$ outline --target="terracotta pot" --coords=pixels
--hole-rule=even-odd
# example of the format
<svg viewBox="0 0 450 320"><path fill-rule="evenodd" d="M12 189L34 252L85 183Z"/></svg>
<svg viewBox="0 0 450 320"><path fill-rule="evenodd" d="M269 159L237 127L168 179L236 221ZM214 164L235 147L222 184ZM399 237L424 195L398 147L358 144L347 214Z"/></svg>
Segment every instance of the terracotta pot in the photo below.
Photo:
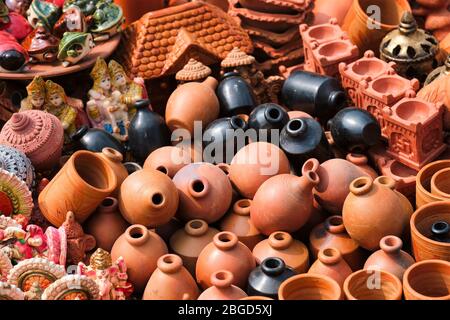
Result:
<svg viewBox="0 0 450 320"><path fill-rule="evenodd" d="M229 170L229 177L232 183L243 197L251 199L255 196L256 192L263 183L270 178L276 175L290 173L290 165L286 156L282 150L273 144L264 142L255 142L250 144L243 148L236 154L231 163Z"/></svg>
<svg viewBox="0 0 450 320"><path fill-rule="evenodd" d="M148 282L143 295L143 300L196 300L200 293L196 283L192 276L183 266L182 260L179 256L172 254L167 254L160 257L157 262L157 268L151 276Z"/></svg>
<svg viewBox="0 0 450 320"><path fill-rule="evenodd" d="M441 170L440 170L434 174L431 180L431 192L432 194L442 198L449 199L450 199L450 182L449 184L448 180L450 177L450 168L446 168Z"/></svg>
<svg viewBox="0 0 450 320"><path fill-rule="evenodd" d="M192 163L179 170L173 179L173 181L178 190L180 201L177 215L181 220L188 221L194 219L202 219L209 223L217 222L227 211L231 205L232 195L232 186L226 174L219 168L209 163Z"/></svg>
<svg viewBox="0 0 450 320"><path fill-rule="evenodd" d="M350 153L346 156L346 160L352 163L357 166L361 169L373 179L375 180L378 176L378 174L368 163L368 159L366 155L354 153Z"/></svg>
<svg viewBox="0 0 450 320"><path fill-rule="evenodd" d="M366 257L364 251L359 247L358 243L349 236L344 226L342 216L330 216L324 223L317 226L313 229L309 237L312 259L316 259L318 257L318 253L321 249L325 249L331 247L338 249L342 255L344 259L354 271L358 270L362 268Z"/></svg>
<svg viewBox="0 0 450 320"><path fill-rule="evenodd" d="M334 280L327 276L316 274L311 274L301 274L290 278L281 284L278 295L280 300L342 300L343 296L342 291L338 283Z"/></svg>
<svg viewBox="0 0 450 320"><path fill-rule="evenodd" d="M328 276L334 280L342 287L346 278L352 273L352 270L345 260L343 258L339 250L335 248L330 247L325 249L320 250L318 254L318 259L311 266L308 273L319 274Z"/></svg>
<svg viewBox="0 0 450 320"><path fill-rule="evenodd" d="M410 222L412 247L414 256L416 261L435 259L450 261L450 243L437 241L432 239L432 225L439 221L450 223L450 201L441 201L428 204L418 209L413 215Z"/></svg>
<svg viewBox="0 0 450 320"><path fill-rule="evenodd" d="M439 160L431 163L422 168L419 172L416 177L416 207L419 208L424 205L428 203L437 201L441 201L446 200L442 197L438 196L431 193L431 180L434 175L439 171L446 168L450 168L450 160Z"/></svg>
<svg viewBox="0 0 450 320"><path fill-rule="evenodd" d="M129 225L123 218L118 208L118 203L117 199L110 197L106 197L102 202L95 212L85 223L86 232L94 236L98 247L110 252L114 243L119 236L124 233Z"/></svg>
<svg viewBox="0 0 450 320"><path fill-rule="evenodd" d="M365 171L348 161L341 159L332 159L320 164L317 159L309 159L303 166L302 170L303 174L309 171L313 171L319 176L320 180L319 184L314 189L314 196L317 201L324 209L333 214L341 214L344 202L350 191L349 186L354 179L365 176L369 176Z"/></svg>
<svg viewBox="0 0 450 320"><path fill-rule="evenodd" d="M143 292L148 281L157 266L157 260L162 256L168 253L167 247L163 240L155 233L149 230L144 225L132 225L116 240L111 251L111 256L114 261L120 257L123 257L127 267L128 281L132 283L135 289L135 292Z"/></svg>
<svg viewBox="0 0 450 320"><path fill-rule="evenodd" d="M373 252L378 249L380 240L385 236L390 235L401 236L405 229L405 218L403 205L396 193L391 189L373 182L372 178L366 177L361 177L353 181L350 186L350 193L344 202L343 211L343 221L349 235L362 247Z"/></svg>
<svg viewBox="0 0 450 320"><path fill-rule="evenodd" d="M250 218L250 208L252 201L248 199L242 199L235 202L231 210L227 214L221 221L219 227L221 231L227 231L232 232L237 235L238 239L243 243L251 250L253 250L254 246L265 238L256 227L255 227Z"/></svg>
<svg viewBox="0 0 450 320"><path fill-rule="evenodd" d="M197 260L201 252L208 244L212 242L214 237L219 231L216 229L208 226L206 222L202 220L194 220L187 222L184 228L180 229L172 235L169 243L171 250L182 258L184 266L189 270L191 274L195 276L195 272Z"/></svg>
<svg viewBox="0 0 450 320"><path fill-rule="evenodd" d="M301 177L284 174L273 177L266 181L258 190L253 200L250 210L251 219L256 228L263 234L268 235L276 231L294 232L298 230L307 222L311 215L313 207L313 201L312 188L319 183L319 177L314 171L308 171Z"/></svg>
<svg viewBox="0 0 450 320"><path fill-rule="evenodd" d="M233 274L229 271L225 270L220 270L215 272L211 276L210 282L212 283L212 286L205 290L198 298L198 300L238 300L248 296L242 289L232 284L234 283L234 278Z"/></svg>
<svg viewBox="0 0 450 320"><path fill-rule="evenodd" d="M315 0L313 14L314 12L314 20L313 25L328 23L331 18L337 19L337 23L341 26L344 21L345 17L350 8L352 4L353 0L347 0L336 2L338 1L320 0Z"/></svg>
<svg viewBox="0 0 450 320"><path fill-rule="evenodd" d="M277 257L282 259L288 267L290 267L298 273L304 273L308 270L309 264L309 255L307 247L301 242L293 239L291 235L285 232L275 232L270 235L268 239L262 241L255 246L253 250L253 254L259 264L267 258L272 257Z"/></svg>
<svg viewBox="0 0 450 320"><path fill-rule="evenodd" d="M101 153L98 154L105 159L108 164L113 170L116 175L117 181L117 186L111 195L118 198L120 187L123 182L128 176L128 171L122 163L123 159L123 155L118 151L112 148L104 148Z"/></svg>
<svg viewBox="0 0 450 320"><path fill-rule="evenodd" d="M78 222L83 223L95 210L105 198L111 194L116 187L117 183L117 178L114 172L105 160L101 157L89 151L78 151L72 155L64 166L39 195L39 206L42 213L53 225L59 226L64 222L67 211L73 211Z"/></svg>
<svg viewBox="0 0 450 320"><path fill-rule="evenodd" d="M169 222L163 225L157 227L153 230L167 243L168 243L170 239L176 231L183 228L183 223L178 220L179 219L173 218L169 221Z"/></svg>
<svg viewBox="0 0 450 320"><path fill-rule="evenodd" d="M349 300L401 300L402 296L402 283L396 276L386 271L360 270L350 275L345 281L343 289L346 297Z"/></svg>
<svg viewBox="0 0 450 320"><path fill-rule="evenodd" d="M407 300L450 300L450 262L441 260L428 260L424 261L418 262L408 268L404 274L403 281L403 288L406 301Z"/></svg>
<svg viewBox="0 0 450 320"><path fill-rule="evenodd" d="M132 174L124 181L121 187L119 197L119 208L124 218L131 224L142 224L148 227L155 227L169 222L175 214L178 207L179 197L176 187L170 178L161 172L153 169L143 169Z"/></svg>
<svg viewBox="0 0 450 320"><path fill-rule="evenodd" d="M181 148L169 146L167 146L158 149L152 152L146 160L143 167L158 170L166 174L172 179L178 171L185 166L191 163L191 157L190 153Z"/></svg>
<svg viewBox="0 0 450 320"><path fill-rule="evenodd" d="M125 22L124 26L127 26L138 20L145 14L151 11L163 9L165 6L165 1L163 0L142 1L138 0L116 0L115 3L121 7L125 18Z"/></svg>
<svg viewBox="0 0 450 320"><path fill-rule="evenodd" d="M197 281L204 290L212 285L211 278L212 274L219 269L229 270L233 275L233 284L243 289L246 288L249 274L256 266L256 262L250 250L245 245L238 241L238 239L236 235L230 232L220 232L214 236L213 241L202 250L198 258L196 268L196 275Z"/></svg>

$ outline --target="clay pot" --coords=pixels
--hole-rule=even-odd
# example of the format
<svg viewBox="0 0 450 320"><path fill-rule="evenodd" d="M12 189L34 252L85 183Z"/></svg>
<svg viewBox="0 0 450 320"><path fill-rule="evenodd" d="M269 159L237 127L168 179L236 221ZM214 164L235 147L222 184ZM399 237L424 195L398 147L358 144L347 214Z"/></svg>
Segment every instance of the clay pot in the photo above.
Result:
<svg viewBox="0 0 450 320"><path fill-rule="evenodd" d="M161 171L166 174L172 179L178 171L185 166L191 162L191 156L188 152L181 148L169 146L165 146L154 151L149 155L144 164L143 168L150 168Z"/></svg>
<svg viewBox="0 0 450 320"><path fill-rule="evenodd" d="M428 203L437 201L441 201L446 200L442 197L431 193L431 180L434 175L439 171L446 168L450 168L450 160L439 160L431 163L422 168L419 172L416 177L416 207L419 208L424 205Z"/></svg>
<svg viewBox="0 0 450 320"><path fill-rule="evenodd" d="M250 218L250 209L252 201L248 199L242 199L235 202L231 210L224 217L221 221L219 227L221 231L227 231L232 232L237 235L239 241L243 243L251 250L253 250L254 246L265 238L256 227L255 227Z"/></svg>
<svg viewBox="0 0 450 320"><path fill-rule="evenodd" d="M136 292L142 292L144 289L151 275L157 267L157 260L162 256L168 253L167 247L163 240L155 233L149 230L144 225L132 225L116 240L111 251L111 256L113 261L117 260L119 257L123 257L127 267L128 281L132 283Z"/></svg>
<svg viewBox="0 0 450 320"><path fill-rule="evenodd" d="M380 242L380 246L381 250L379 250L372 254L367 260L364 266L364 269L369 270L379 270L388 272L392 274L401 280L403 279L403 275L406 269L410 266L415 263L414 259L406 252L401 250L403 245L403 243L401 239L395 236L387 236L382 238Z"/></svg>
<svg viewBox="0 0 450 320"><path fill-rule="evenodd" d="M126 178L121 187L119 197L119 204L120 210L124 218L131 224L142 224L148 227L155 227L169 222L177 211L179 200L178 192L175 185L169 177L162 172L152 169L143 169L132 174Z"/></svg>
<svg viewBox="0 0 450 320"><path fill-rule="evenodd" d="M313 119L313 117L307 113L302 111L289 111L288 113L290 120L298 118L308 118Z"/></svg>
<svg viewBox="0 0 450 320"><path fill-rule="evenodd" d="M437 221L432 225L432 229L433 239L439 242L443 242L450 243L450 224L444 221Z"/></svg>
<svg viewBox="0 0 450 320"><path fill-rule="evenodd" d="M210 280L212 286L205 290L198 298L198 300L238 300L248 296L242 289L232 284L234 283L234 278L233 274L229 271L225 270L220 270L213 273Z"/></svg>
<svg viewBox="0 0 450 320"><path fill-rule="evenodd" d="M255 300L255 301L274 300L274 299L268 297L260 296L249 296L247 297L239 299L242 300Z"/></svg>
<svg viewBox="0 0 450 320"><path fill-rule="evenodd" d="M126 162L125 164L124 162L124 167L125 167L128 173L128 175L130 175L135 172L143 169L140 165L134 162Z"/></svg>
<svg viewBox="0 0 450 320"><path fill-rule="evenodd" d="M431 192L432 194L442 198L449 199L450 199L450 184L448 181L450 177L450 168L446 168L441 170L440 170L434 174L431 180Z"/></svg>
<svg viewBox="0 0 450 320"><path fill-rule="evenodd" d="M157 268L151 276L148 282L143 295L143 300L195 300L199 297L200 292L195 281L191 275L183 266L183 261L179 256L172 254L167 254L160 257L157 262Z"/></svg>
<svg viewBox="0 0 450 320"><path fill-rule="evenodd" d="M310 235L310 247L312 259L316 259L320 250L332 247L338 249L342 255L344 259L354 271L361 269L363 267L365 259L365 252L359 247L358 243L349 236L344 226L342 216L330 216L324 223L317 226L313 229Z"/></svg>
<svg viewBox="0 0 450 320"><path fill-rule="evenodd" d="M242 77L236 72L228 72L223 75L223 77L217 89L217 96L220 102L221 115L228 116L242 114L249 114L256 106L255 96L252 88L243 77Z"/></svg>
<svg viewBox="0 0 450 320"><path fill-rule="evenodd" d="M275 232L270 235L268 239L262 241L255 246L253 250L253 254L256 259L258 264L261 264L266 258L277 257L283 260L287 266L293 268L298 274L307 272L309 265L309 255L307 247L301 242L293 239L291 235L285 232Z"/></svg>
<svg viewBox="0 0 450 320"><path fill-rule="evenodd" d="M202 250L198 258L196 268L196 275L197 281L202 288L205 289L213 285L211 281L211 275L219 269L229 270L233 275L233 284L243 289L246 288L248 277L250 273L256 266L256 262L250 250L245 245L238 241L238 239L236 235L230 232L220 232L214 236L213 241Z"/></svg>
<svg viewBox="0 0 450 320"><path fill-rule="evenodd" d="M197 260L201 252L208 244L212 242L214 237L220 231L216 229L208 226L206 222L202 220L191 220L185 224L184 228L180 229L174 233L170 239L169 245L172 251L181 257L185 266L191 274L195 276L195 272Z"/></svg>
<svg viewBox="0 0 450 320"><path fill-rule="evenodd" d="M286 266L283 260L279 258L266 258L261 264L261 265L252 271L249 276L249 283L247 291L249 295L266 296L275 299L278 297L278 290L281 284L287 279L296 275L296 272L292 269Z"/></svg>
<svg viewBox="0 0 450 320"><path fill-rule="evenodd" d="M118 178L105 159L94 153L87 151L78 151L71 156L64 166L39 195L39 206L42 213L53 225L59 226L64 222L67 211L73 211L78 222L82 223L91 215L104 199L110 195L116 187Z"/></svg>
<svg viewBox="0 0 450 320"><path fill-rule="evenodd" d="M401 300L402 296L402 283L396 276L386 271L361 270L352 274L345 280L343 289L346 297L349 300Z"/></svg>
<svg viewBox="0 0 450 320"><path fill-rule="evenodd" d="M366 172L350 162L342 159L332 159L320 164L317 159L310 159L304 163L302 170L303 175L310 171L315 172L319 177L319 182L314 189L314 197L321 207L333 214L340 215L346 198L350 191L349 187L352 181L360 177L369 176Z"/></svg>
<svg viewBox="0 0 450 320"><path fill-rule="evenodd" d="M287 112L280 106L274 103L265 103L255 108L250 114L248 124L249 128L256 130L259 139L260 134L259 130L262 130L264 134L265 132L267 137L264 141L270 142L270 130L280 130L287 124L289 120L289 116Z"/></svg>
<svg viewBox="0 0 450 320"><path fill-rule="evenodd" d="M314 171L308 171L301 177L285 174L279 175L271 178L262 184L255 195L250 210L250 216L252 221L255 226L262 234L269 235L276 231L294 232L301 228L309 219L311 215L313 207L313 197L312 190L319 182L319 177Z"/></svg>
<svg viewBox="0 0 450 320"><path fill-rule="evenodd" d="M123 218L118 208L118 203L117 199L111 197L107 197L102 202L95 212L85 223L86 232L94 236L98 247L110 252L114 243L121 234L123 234L129 225Z"/></svg>
<svg viewBox="0 0 450 320"><path fill-rule="evenodd" d="M414 256L416 261L419 261L433 259L438 259L450 261L450 243L438 241L432 239L433 236L432 229L433 224L439 221L450 223L450 201L441 201L437 202L431 203L420 208L414 213L410 221L412 246Z"/></svg>
<svg viewBox="0 0 450 320"><path fill-rule="evenodd" d="M302 274L291 277L281 284L278 296L280 300L342 300L343 294L339 284L334 280L327 276L316 274L311 274Z"/></svg>
<svg viewBox="0 0 450 320"><path fill-rule="evenodd" d="M368 159L366 155L354 153L350 153L346 156L346 160L352 163L357 166L361 169L373 179L375 180L378 176L378 174L368 163Z"/></svg>
<svg viewBox="0 0 450 320"><path fill-rule="evenodd" d="M311 266L308 273L319 274L328 276L333 279L342 287L346 278L352 273L352 270L345 260L343 259L341 254L339 250L332 247L320 250L318 254L318 259Z"/></svg>
<svg viewBox="0 0 450 320"><path fill-rule="evenodd" d="M125 149L117 139L113 136L104 130L100 129L92 128L88 128L88 126L82 126L79 130L72 135L71 138L75 143L78 148L95 152L101 152L105 148L110 148L114 149L118 151L123 155L125 154Z"/></svg>
<svg viewBox="0 0 450 320"><path fill-rule="evenodd" d="M361 177L353 181L350 186L350 192L344 203L343 210L343 221L349 235L358 242L360 246L368 250L373 251L378 249L380 240L385 236L390 235L401 236L406 226L405 221L404 208L402 203L396 193L391 189L373 182L372 178L366 177Z"/></svg>
<svg viewBox="0 0 450 320"><path fill-rule="evenodd" d="M122 154L118 151L112 148L103 148L102 152L98 155L105 159L108 164L114 172L116 176L117 180L117 186L113 192L112 191L112 196L117 197L119 194L120 187L125 179L128 177L128 172L124 165L122 164L123 158Z"/></svg>
<svg viewBox="0 0 450 320"><path fill-rule="evenodd" d="M137 0L117 0L114 2L122 8L125 19L124 25L127 26L138 20L145 14L151 11L163 9L165 6L165 0L160 0L144 1L144 2Z"/></svg>
<svg viewBox="0 0 450 320"><path fill-rule="evenodd" d="M290 173L290 165L288 159L282 150L273 144L265 142L255 142L250 144L243 148L236 154L231 163L229 170L229 177L232 183L242 196L249 199L253 199L258 189L265 181L274 176L281 174L286 174Z"/></svg>
<svg viewBox="0 0 450 320"><path fill-rule="evenodd" d="M404 274L403 281L403 288L406 301L407 300L450 300L450 262L442 260L428 260L424 261L418 262L409 267Z"/></svg>
<svg viewBox="0 0 450 320"><path fill-rule="evenodd" d="M313 25L316 25L328 23L331 18L336 18L338 25L342 25L344 21L346 15L352 4L353 0L345 0L337 2L338 1L320 0L315 0L313 14L314 12L314 18Z"/></svg>

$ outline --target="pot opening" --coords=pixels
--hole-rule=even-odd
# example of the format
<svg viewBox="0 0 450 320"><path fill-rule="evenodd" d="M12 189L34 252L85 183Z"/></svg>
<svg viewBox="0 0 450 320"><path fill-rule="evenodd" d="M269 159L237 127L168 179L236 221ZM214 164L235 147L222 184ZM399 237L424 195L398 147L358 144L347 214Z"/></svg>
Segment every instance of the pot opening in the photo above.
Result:
<svg viewBox="0 0 450 320"><path fill-rule="evenodd" d="M246 199L242 200L241 199L238 203L238 206L241 208L248 208L252 205L251 204L250 200Z"/></svg>
<svg viewBox="0 0 450 320"><path fill-rule="evenodd" d="M280 268L281 264L281 263L278 259L274 259L270 258L268 259L267 259L263 262L265 267L269 269L276 269Z"/></svg>
<svg viewBox="0 0 450 320"><path fill-rule="evenodd" d="M286 239L284 234L282 233L276 233L274 236L275 239L279 241L284 241Z"/></svg>
<svg viewBox="0 0 450 320"><path fill-rule="evenodd" d="M276 107L272 106L267 109L266 118L271 122L277 122L282 120L282 114L280 110Z"/></svg>
<svg viewBox="0 0 450 320"><path fill-rule="evenodd" d="M204 224L200 221L196 220L195 221L191 221L189 224L189 226L193 229L198 229L202 228Z"/></svg>
<svg viewBox="0 0 450 320"><path fill-rule="evenodd" d="M162 166L159 166L155 169L167 175L168 173L168 171L166 167Z"/></svg>
<svg viewBox="0 0 450 320"><path fill-rule="evenodd" d="M110 207L114 205L114 200L111 198L107 198L103 200L102 205L104 207Z"/></svg>
<svg viewBox="0 0 450 320"><path fill-rule="evenodd" d="M203 182L199 180L195 180L192 184L192 189L197 193L201 193L205 190L205 186Z"/></svg>
<svg viewBox="0 0 450 320"><path fill-rule="evenodd" d="M288 129L293 132L296 132L301 130L303 126L303 122L297 119L293 119L289 124Z"/></svg>
<svg viewBox="0 0 450 320"><path fill-rule="evenodd" d="M152 203L156 206L161 206L159 205L163 204L164 200L164 196L160 193L155 193L152 197Z"/></svg>
<svg viewBox="0 0 450 320"><path fill-rule="evenodd" d="M234 116L230 119L232 127L235 129L244 129L246 128L246 124L244 120L240 117L238 116Z"/></svg>
<svg viewBox="0 0 450 320"><path fill-rule="evenodd" d="M109 181L108 176L108 172L105 166L94 154L86 153L75 156L74 163L74 167L80 178L89 185L94 188L103 190L105 189L109 189L111 181Z"/></svg>
<svg viewBox="0 0 450 320"><path fill-rule="evenodd" d="M328 223L332 226L337 226L335 227L343 225L343 220L341 216L333 216L328 219Z"/></svg>
<svg viewBox="0 0 450 320"><path fill-rule="evenodd" d="M230 235L226 233L223 233L218 236L219 241L224 242L222 243L227 243L231 241L232 240Z"/></svg>
<svg viewBox="0 0 450 320"><path fill-rule="evenodd" d="M220 271L215 274L216 279L223 281L228 279L228 277L227 273L223 271Z"/></svg>
<svg viewBox="0 0 450 320"><path fill-rule="evenodd" d="M131 237L131 238L135 239L139 239L143 237L143 232L142 228L138 227L134 227L136 228L132 228L129 233Z"/></svg>
<svg viewBox="0 0 450 320"><path fill-rule="evenodd" d="M330 248L326 248L328 249L324 249L323 252L324 256L330 258L336 257L338 252L337 251L336 249Z"/></svg>
<svg viewBox="0 0 450 320"><path fill-rule="evenodd" d="M174 263L174 259L173 256L169 255L168 255L163 258L163 262L167 264L171 264Z"/></svg>
<svg viewBox="0 0 450 320"><path fill-rule="evenodd" d="M439 222L435 222L432 226L432 233L435 235L444 235L450 232L450 227L448 223L444 221L437 221Z"/></svg>

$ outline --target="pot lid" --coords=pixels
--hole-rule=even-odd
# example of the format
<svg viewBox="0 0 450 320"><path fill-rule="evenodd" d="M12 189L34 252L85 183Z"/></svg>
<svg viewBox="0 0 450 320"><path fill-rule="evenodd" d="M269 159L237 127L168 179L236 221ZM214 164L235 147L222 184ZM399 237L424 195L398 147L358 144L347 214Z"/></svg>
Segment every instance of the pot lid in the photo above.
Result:
<svg viewBox="0 0 450 320"><path fill-rule="evenodd" d="M176 80L181 81L195 81L202 80L208 77L211 73L211 69L202 63L192 58L191 58L185 66L176 75Z"/></svg>
<svg viewBox="0 0 450 320"><path fill-rule="evenodd" d="M226 57L221 63L221 67L226 68L228 68L253 64L255 62L255 58L253 56L249 55L242 51L238 47L234 47L233 49Z"/></svg>

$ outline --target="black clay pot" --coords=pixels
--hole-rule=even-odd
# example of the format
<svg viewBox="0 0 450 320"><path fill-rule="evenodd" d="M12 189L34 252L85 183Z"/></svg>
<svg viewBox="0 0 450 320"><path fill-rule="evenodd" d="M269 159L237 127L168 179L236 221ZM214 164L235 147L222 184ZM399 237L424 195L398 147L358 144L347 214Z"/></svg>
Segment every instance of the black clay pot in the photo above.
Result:
<svg viewBox="0 0 450 320"><path fill-rule="evenodd" d="M223 116L229 116L241 114L248 114L257 106L252 87L236 72L229 72L224 74L222 79L216 91L217 96L220 102L221 114Z"/></svg>
<svg viewBox="0 0 450 320"><path fill-rule="evenodd" d="M102 152L103 148L109 147L114 149L125 155L125 149L121 143L113 136L107 132L101 129L91 128L86 127L88 126L82 126L79 130L72 135L71 138L74 141L76 149L82 149L94 152Z"/></svg>
<svg viewBox="0 0 450 320"><path fill-rule="evenodd" d="M165 123L164 118L149 109L150 101L148 100L140 100L135 103L137 111L130 124L129 131L129 148L133 156L139 164L140 163L144 162L150 153L161 147L170 145L170 132Z"/></svg>
<svg viewBox="0 0 450 320"><path fill-rule="evenodd" d="M352 152L361 152L372 146L376 145L381 140L381 129L379 124L375 118L368 112L364 110L352 107L344 109L337 113L335 117L329 121L328 125L335 143L340 148Z"/></svg>
<svg viewBox="0 0 450 320"><path fill-rule="evenodd" d="M436 241L448 243L450 243L450 226L447 222L443 221L439 221L435 223L434 223L431 228L432 235L432 239Z"/></svg>
<svg viewBox="0 0 450 320"><path fill-rule="evenodd" d="M278 258L266 258L261 264L250 273L248 284L248 296L262 296L269 297L274 299L278 299L278 290L281 284L287 279L296 275L295 271L289 267L287 267L282 259Z"/></svg>
<svg viewBox="0 0 450 320"><path fill-rule="evenodd" d="M259 141L271 142L271 134L270 130L277 130L281 131L285 125L289 122L289 116L287 112L280 106L276 104L272 103L267 103L259 106L254 109L251 113L249 117L248 124L249 128L256 130Z"/></svg>
<svg viewBox="0 0 450 320"><path fill-rule="evenodd" d="M290 109L306 112L316 118L319 118L321 122L325 123L335 115L340 110L346 106L347 100L345 93L337 79L330 77L303 71L294 71L283 84L282 91L282 102Z"/></svg>

